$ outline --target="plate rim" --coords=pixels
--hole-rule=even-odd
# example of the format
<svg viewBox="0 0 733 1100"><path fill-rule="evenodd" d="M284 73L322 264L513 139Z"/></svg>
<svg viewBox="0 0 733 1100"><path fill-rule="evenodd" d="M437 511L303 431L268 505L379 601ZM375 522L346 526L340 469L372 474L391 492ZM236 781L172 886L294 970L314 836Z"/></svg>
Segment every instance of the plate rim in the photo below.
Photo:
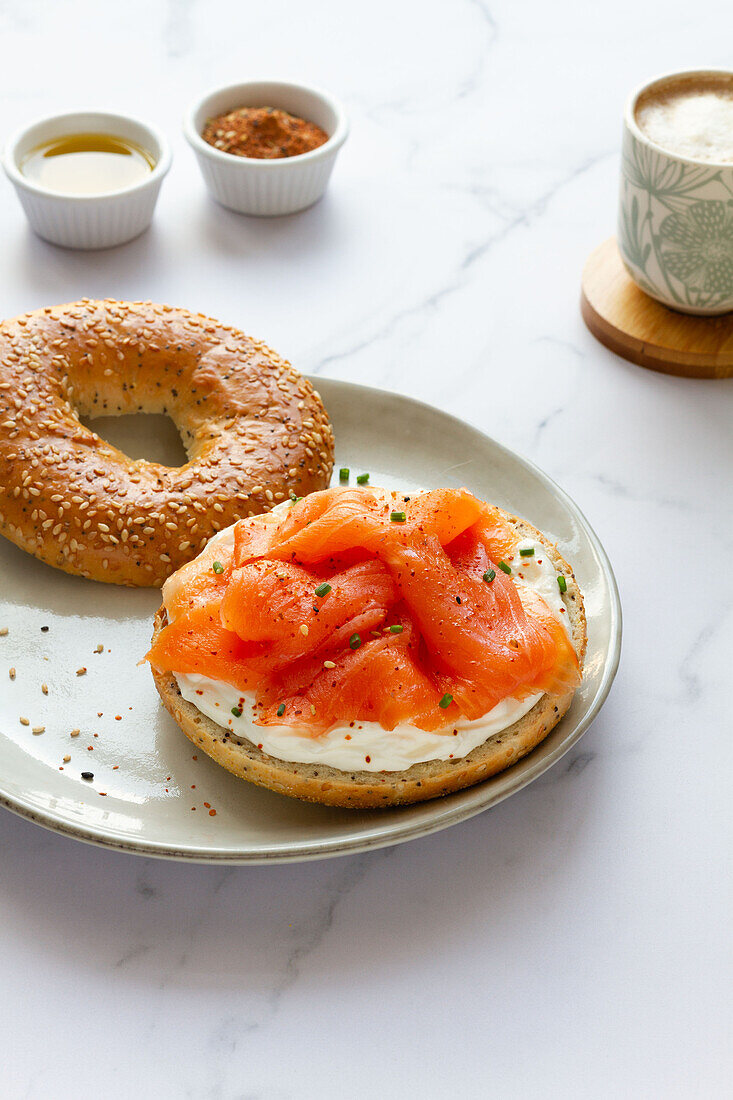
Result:
<svg viewBox="0 0 733 1100"><path fill-rule="evenodd" d="M0 788L0 806L33 823L61 835L93 846L134 855L185 863L251 865L297 863L356 854L389 847L432 834L471 818L498 804L528 785L555 765L581 738L592 724L607 698L619 667L623 630L623 615L617 581L605 548L582 510L564 489L537 465L469 422L429 403L399 392L324 376L305 375L317 390L324 385L369 397L379 396L435 414L451 422L454 427L488 440L503 453L535 476L578 520L600 561L611 597L609 639L602 680L588 710L569 737L561 741L552 752L530 763L533 753L529 754L506 771L509 775L518 768L513 780L501 791L481 794L484 784L472 787L473 797L451 810L450 797L430 800L430 804L444 808L428 820L422 820L391 831L388 836L374 831L350 840L321 840L287 848L260 849L250 854L228 850L204 849L199 845L178 846L150 841L120 839L95 826L77 826L49 811L43 812L18 796L11 796Z"/></svg>

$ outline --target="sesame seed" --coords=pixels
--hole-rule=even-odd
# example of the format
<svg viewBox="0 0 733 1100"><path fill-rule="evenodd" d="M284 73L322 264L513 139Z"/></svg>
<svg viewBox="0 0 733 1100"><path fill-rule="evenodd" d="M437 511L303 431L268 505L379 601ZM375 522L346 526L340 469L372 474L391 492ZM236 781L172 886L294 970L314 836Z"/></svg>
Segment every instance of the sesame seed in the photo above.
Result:
<svg viewBox="0 0 733 1100"><path fill-rule="evenodd" d="M305 624L301 624L299 630L300 628L300 632L303 636L307 636L309 632L309 627Z"/></svg>
<svg viewBox="0 0 733 1100"><path fill-rule="evenodd" d="M332 669L336 667L335 662L328 660L327 660L323 662L323 667L327 669Z"/></svg>
<svg viewBox="0 0 733 1100"><path fill-rule="evenodd" d="M15 680L16 676L16 670L13 666L9 670L9 677L11 680Z"/></svg>
<svg viewBox="0 0 733 1100"><path fill-rule="evenodd" d="M0 636L4 636L8 635L9 631L9 627L0 627Z"/></svg>
<svg viewBox="0 0 733 1100"><path fill-rule="evenodd" d="M19 719L21 725L25 726L29 726L30 722L28 718L21 716Z"/></svg>
<svg viewBox="0 0 733 1100"><path fill-rule="evenodd" d="M70 754L66 754L63 758L63 762L66 763L70 762L71 758Z"/></svg>
<svg viewBox="0 0 733 1100"><path fill-rule="evenodd" d="M48 695L48 686L46 683L42 683L41 688L42 692L44 695Z"/></svg>
<svg viewBox="0 0 733 1100"><path fill-rule="evenodd" d="M31 728L34 735L39 735L45 732L45 726L35 726Z"/></svg>
<svg viewBox="0 0 733 1100"><path fill-rule="evenodd" d="M82 667L76 670L76 675L79 676L85 675L87 671L86 667Z"/></svg>
<svg viewBox="0 0 733 1100"><path fill-rule="evenodd" d="M74 738L78 737L80 734L80 729L76 728L78 729L73 729L70 733L70 737Z"/></svg>

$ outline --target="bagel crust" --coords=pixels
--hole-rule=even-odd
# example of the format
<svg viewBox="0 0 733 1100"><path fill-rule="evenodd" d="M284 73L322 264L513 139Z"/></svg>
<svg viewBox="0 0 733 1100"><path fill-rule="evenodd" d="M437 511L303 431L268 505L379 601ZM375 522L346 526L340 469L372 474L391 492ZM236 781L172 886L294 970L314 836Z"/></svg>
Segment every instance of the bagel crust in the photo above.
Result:
<svg viewBox="0 0 733 1100"><path fill-rule="evenodd" d="M165 305L87 300L40 310L0 323L0 532L18 546L56 568L96 580L134 586L155 586L198 553L214 533L247 516L263 513L292 494L301 496L329 485L333 459L333 432L320 398L307 381L266 345L210 318ZM130 458L83 425L78 418L139 413L168 414L178 427L189 461L179 469Z"/></svg>
<svg viewBox="0 0 733 1100"><path fill-rule="evenodd" d="M300 800L353 809L384 808L422 801L446 795L481 782L511 766L537 746L558 723L572 702L573 691L563 696L544 694L526 715L505 729L493 735L462 758L418 763L406 770L397 772L343 771L321 763L313 764L285 761L267 754L246 738L235 735L206 716L182 696L174 675L151 667L151 671L163 704L188 738L227 770L248 781ZM528 537L540 542L559 573L565 575L567 590L563 597L573 642L582 667L588 637L582 596L571 568L553 544L535 528L522 519L502 513L515 529L519 538ZM167 622L167 613L163 605L155 616L153 643Z"/></svg>

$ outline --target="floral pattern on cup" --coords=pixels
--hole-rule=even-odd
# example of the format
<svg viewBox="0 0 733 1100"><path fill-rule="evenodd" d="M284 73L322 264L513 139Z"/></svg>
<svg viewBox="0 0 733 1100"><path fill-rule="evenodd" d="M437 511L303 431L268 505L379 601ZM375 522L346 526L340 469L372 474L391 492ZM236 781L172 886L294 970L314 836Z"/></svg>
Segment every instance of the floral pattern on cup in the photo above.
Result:
<svg viewBox="0 0 733 1100"><path fill-rule="evenodd" d="M697 164L653 147L632 131L627 118L624 136L618 239L621 256L632 278L645 292L669 306L685 312L711 314L733 310L733 167Z"/></svg>

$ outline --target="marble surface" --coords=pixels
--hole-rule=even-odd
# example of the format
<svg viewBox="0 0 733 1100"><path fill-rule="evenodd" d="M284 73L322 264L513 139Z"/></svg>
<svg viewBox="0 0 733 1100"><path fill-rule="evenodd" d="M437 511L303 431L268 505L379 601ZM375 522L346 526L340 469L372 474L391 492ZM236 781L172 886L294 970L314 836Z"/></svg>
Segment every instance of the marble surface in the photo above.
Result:
<svg viewBox="0 0 733 1100"><path fill-rule="evenodd" d="M209 312L265 338L307 372L383 385L421 398L463 417L534 460L572 494L606 543L626 608L622 666L607 705L579 746L542 779L491 811L450 830L394 849L307 865L227 869L159 863L75 844L5 812L0 815L0 921L3 929L2 1090L7 1097L185 1097L202 1100L309 1097L719 1097L729 1088L730 888L725 859L730 840L730 671L733 598L724 560L730 541L733 384L692 382L649 373L616 358L591 339L577 312L583 259L614 228L622 102L633 84L664 69L728 63L732 14L727 0L690 5L479 0L396 0L245 3L220 0L130 0L124 5L7 0L0 9L3 55L0 130L4 136L34 116L86 104L137 113L164 127L175 149L153 228L131 245L96 255L62 251L33 238L5 180L0 207L2 315L82 296L150 297ZM209 86L260 75L311 80L344 98L353 127L324 201L299 217L255 222L210 203L179 130L184 103Z"/></svg>

